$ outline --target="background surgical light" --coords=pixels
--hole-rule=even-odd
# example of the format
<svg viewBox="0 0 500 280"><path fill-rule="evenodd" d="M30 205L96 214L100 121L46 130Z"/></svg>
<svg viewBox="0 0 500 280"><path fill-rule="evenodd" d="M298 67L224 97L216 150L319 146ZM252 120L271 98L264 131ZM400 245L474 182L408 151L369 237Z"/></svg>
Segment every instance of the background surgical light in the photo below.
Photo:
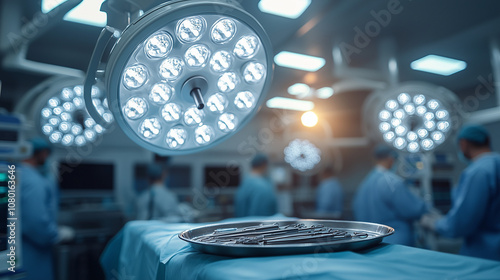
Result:
<svg viewBox="0 0 500 280"><path fill-rule="evenodd" d="M318 116L314 113L315 112L309 111L302 114L301 119L302 124L307 127L314 127L318 122Z"/></svg>
<svg viewBox="0 0 500 280"><path fill-rule="evenodd" d="M293 110L298 111L309 111L313 109L314 109L314 103L311 101L293 99L280 97L273 97L266 102L266 106L270 108L279 109Z"/></svg>
<svg viewBox="0 0 500 280"><path fill-rule="evenodd" d="M430 151L446 141L450 133L450 122L452 113L456 115L455 111L450 111L452 104L459 102L456 96L451 92L441 87L435 86L429 84L413 82L414 83L406 83L388 90L381 90L369 96L365 102L364 107L365 114L364 115L365 127L373 136L383 140L385 142L392 145L399 150L414 153L425 151ZM458 115L454 120L459 121Z"/></svg>
<svg viewBox="0 0 500 280"><path fill-rule="evenodd" d="M296 139L292 140L284 150L284 158L285 162L289 163L293 168L303 172L313 169L321 160L321 151L313 144L307 140Z"/></svg>
<svg viewBox="0 0 500 280"><path fill-rule="evenodd" d="M467 67L467 63L463 61L441 56L433 55L428 55L412 62L410 65L413 70L417 70L441 75L448 76L463 70Z"/></svg>
<svg viewBox="0 0 500 280"><path fill-rule="evenodd" d="M107 98L119 126L132 140L143 147L160 154L185 154L203 150L221 142L238 130L252 118L262 103L271 79L272 63L271 43L261 26L252 16L235 5L231 5L224 1L194 1L167 2L158 6L138 19L121 33L111 51L105 72L104 80L107 87ZM91 66L101 58L106 50L99 43L106 39L100 38L91 61ZM94 79L97 67L93 67L86 77L90 84ZM85 91L86 103L88 92L87 87Z"/></svg>
<svg viewBox="0 0 500 280"><path fill-rule="evenodd" d="M286 51L281 51L283 52L278 53L274 58L275 63L280 66L285 67L301 70L313 72L317 71L325 65L325 60L324 58L290 52Z"/></svg>
<svg viewBox="0 0 500 280"><path fill-rule="evenodd" d="M95 132L93 123L89 125L88 119L92 120L81 100L82 92L80 91L83 79L79 78L65 77L52 77L27 93L23 99L16 106L15 111L24 115L35 124L36 130L30 131L34 134L39 134L43 136L56 147L67 147L82 146L93 143L98 137L107 131L103 129ZM90 91L95 93L91 97L91 103L104 114L109 112L108 108L103 106L103 95L101 95L100 85L94 85ZM85 138L84 131L88 129L92 131L96 137L89 140ZM114 122L112 117L106 122L110 125Z"/></svg>
<svg viewBox="0 0 500 280"><path fill-rule="evenodd" d="M263 12L292 19L297 19L309 6L312 0L261 0L258 5L259 9Z"/></svg>

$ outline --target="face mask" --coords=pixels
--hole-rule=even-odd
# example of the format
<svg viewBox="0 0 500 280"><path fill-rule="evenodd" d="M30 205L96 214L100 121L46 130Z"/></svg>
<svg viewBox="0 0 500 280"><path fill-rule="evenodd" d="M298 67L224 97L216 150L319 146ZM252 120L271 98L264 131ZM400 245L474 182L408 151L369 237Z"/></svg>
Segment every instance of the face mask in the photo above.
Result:
<svg viewBox="0 0 500 280"><path fill-rule="evenodd" d="M467 158L461 150L458 150L457 153L458 159L462 162L468 165L471 163L471 160Z"/></svg>
<svg viewBox="0 0 500 280"><path fill-rule="evenodd" d="M399 165L397 161L395 161L389 170L390 171L396 174L398 174L398 169Z"/></svg>
<svg viewBox="0 0 500 280"><path fill-rule="evenodd" d="M45 163L37 168L38 172L44 177L47 177L49 173L49 166L46 161Z"/></svg>

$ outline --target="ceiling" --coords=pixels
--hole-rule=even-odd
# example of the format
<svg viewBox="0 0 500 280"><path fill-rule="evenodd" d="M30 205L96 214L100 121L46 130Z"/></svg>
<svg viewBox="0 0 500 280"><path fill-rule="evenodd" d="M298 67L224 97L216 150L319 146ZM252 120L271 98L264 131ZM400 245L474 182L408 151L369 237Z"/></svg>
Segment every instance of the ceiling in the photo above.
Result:
<svg viewBox="0 0 500 280"><path fill-rule="evenodd" d="M500 30L500 2L492 0L475 1L461 0L423 0L419 1L405 0L314 0L302 16L294 20L263 13L257 8L258 0L240 0L241 5L261 23L271 39L275 54L283 50L319 56L326 59L326 66L313 73L276 66L269 96L287 96L287 87L298 82L304 82L315 88L331 85L343 79L360 78L355 74L339 75L334 66L332 51L334 45L356 47L356 52L349 54L343 51L343 57L350 60L349 67L364 69L385 79L387 56L393 56L398 63L400 81L424 81L447 87L458 94L462 99L477 86L479 77L488 77L492 72L489 46L491 38L498 37ZM39 37L31 42L27 56L31 60L78 69L85 71L100 29L95 27L63 21L55 25L47 32L33 32ZM1 107L11 109L27 91L48 77L44 74L21 71L1 65L0 78L2 82ZM36 16L40 9L40 1L24 0L0 0L0 41L7 42L17 26ZM468 66L465 70L449 76L443 76L412 70L409 66L412 61L429 54L434 54L465 60ZM369 91L352 91L336 95L321 103L317 102L319 110L341 114L346 118L359 118L359 111ZM364 45L359 45L359 30L366 32L366 27L375 28ZM378 14L387 15L390 10L395 11L383 24L375 24ZM2 50L2 61L11 50L4 44ZM18 15L7 19L11 14Z"/></svg>

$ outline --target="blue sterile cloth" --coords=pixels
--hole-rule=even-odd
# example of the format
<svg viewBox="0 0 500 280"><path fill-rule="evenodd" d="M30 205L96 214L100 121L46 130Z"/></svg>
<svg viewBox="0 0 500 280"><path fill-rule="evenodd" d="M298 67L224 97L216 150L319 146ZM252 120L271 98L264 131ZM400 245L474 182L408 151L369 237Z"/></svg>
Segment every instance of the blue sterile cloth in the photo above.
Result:
<svg viewBox="0 0 500 280"><path fill-rule="evenodd" d="M202 280L289 279L486 279L499 279L500 271L500 262L431 251L398 245L382 244L373 248L357 252L346 251L342 252L263 257L234 258L200 253L176 236L182 231L202 224L167 224L157 221L134 221L127 224L124 228L110 243L101 257L101 263L109 279L177 279ZM232 219L223 222L247 221L252 219Z"/></svg>

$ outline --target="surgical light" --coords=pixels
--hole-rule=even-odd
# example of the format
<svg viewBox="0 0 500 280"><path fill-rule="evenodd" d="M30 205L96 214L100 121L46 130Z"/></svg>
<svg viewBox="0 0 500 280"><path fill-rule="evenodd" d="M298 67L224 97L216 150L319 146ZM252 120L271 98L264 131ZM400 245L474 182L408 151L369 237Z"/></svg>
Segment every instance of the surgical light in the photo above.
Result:
<svg viewBox="0 0 500 280"><path fill-rule="evenodd" d="M301 54L285 51L281 51L283 52L278 53L274 58L275 63L280 66L290 68L307 71L314 72L320 69L325 65L325 60L324 58Z"/></svg>
<svg viewBox="0 0 500 280"><path fill-rule="evenodd" d="M98 138L108 130L97 124L87 111L84 105L83 98L83 78L59 77L55 77L42 83L30 91L26 95L16 108L16 111L24 114L33 121L41 135L45 136L53 145L61 147L73 147L82 146L94 143ZM100 86L94 85L91 89L91 98L93 106L97 109L99 116L103 118L108 126L113 123L113 117L109 109L105 94Z"/></svg>
<svg viewBox="0 0 500 280"><path fill-rule="evenodd" d="M314 127L318 122L318 117L314 112L310 111L306 112L301 116L301 121L304 126L309 127Z"/></svg>
<svg viewBox="0 0 500 280"><path fill-rule="evenodd" d="M385 90L373 93L365 102L364 111L364 116L366 128L374 137L378 138L391 145L398 150L414 153L425 151L430 151L446 141L450 136L451 131L450 129L452 121L460 121L453 109L453 104L459 102L454 94L448 90L444 88L423 83L406 83L389 90Z"/></svg>
<svg viewBox="0 0 500 280"><path fill-rule="evenodd" d="M467 67L467 63L463 61L441 56L433 55L428 55L412 62L410 65L413 70L417 70L441 75L448 76L463 70Z"/></svg>
<svg viewBox="0 0 500 280"><path fill-rule="evenodd" d="M122 130L135 142L143 147L160 154L183 154L201 151L219 143L231 136L251 119L262 103L270 83L273 68L271 44L262 27L252 16L238 7L225 1L190 0L168 2L154 8L134 21L123 31L111 50L104 74L104 80L108 94L107 98L114 116ZM112 32L107 27L101 34L89 66L85 91L85 102L89 102L87 86L93 83L99 62L103 55ZM90 112L95 115L94 108L90 108ZM95 120L102 125L102 119Z"/></svg>
<svg viewBox="0 0 500 280"><path fill-rule="evenodd" d="M272 14L283 17L294 19L298 18L309 6L311 4L311 0L261 0L258 5L259 8L262 12Z"/></svg>
<svg viewBox="0 0 500 280"><path fill-rule="evenodd" d="M284 158L286 162L290 164L293 168L303 172L313 169L321 160L321 151L313 144L309 140L293 139L284 150Z"/></svg>

